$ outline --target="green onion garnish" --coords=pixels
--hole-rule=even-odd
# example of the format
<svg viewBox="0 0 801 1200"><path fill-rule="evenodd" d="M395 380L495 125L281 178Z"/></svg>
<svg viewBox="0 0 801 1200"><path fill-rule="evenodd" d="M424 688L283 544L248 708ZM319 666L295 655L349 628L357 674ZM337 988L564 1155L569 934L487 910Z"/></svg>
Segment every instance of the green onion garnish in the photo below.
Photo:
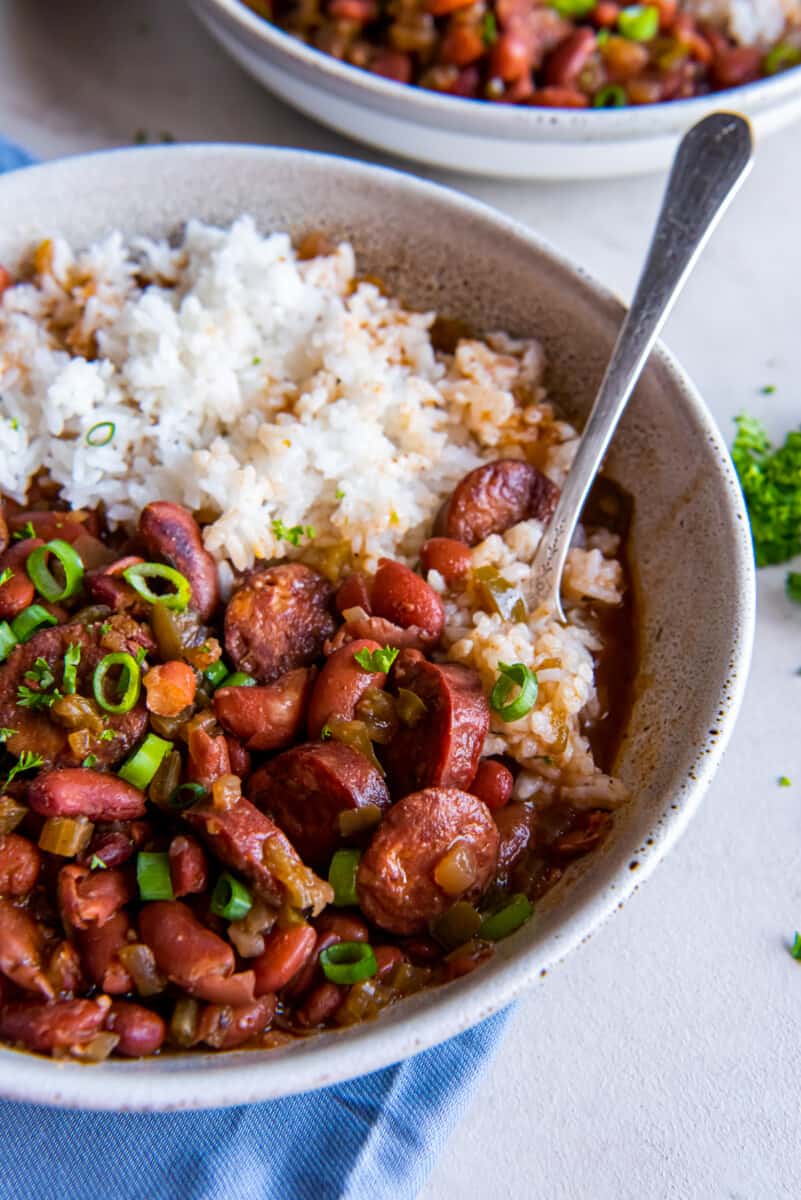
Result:
<svg viewBox="0 0 801 1200"><path fill-rule="evenodd" d="M250 675L243 672L233 672L225 678L224 687L248 687L255 686L257 681Z"/></svg>
<svg viewBox="0 0 801 1200"><path fill-rule="evenodd" d="M57 625L58 621L56 617L39 604L32 604L21 612L12 620L10 628L19 642L26 642L39 630L44 627Z"/></svg>
<svg viewBox="0 0 801 1200"><path fill-rule="evenodd" d="M98 664L93 674L93 690L95 698L100 707L111 713L125 713L131 710L137 702L140 693L141 677L140 668L132 655L124 652L118 652L106 655ZM119 666L121 670L117 691L122 694L116 703L109 701L105 693L105 680L110 669L115 666Z"/></svg>
<svg viewBox="0 0 801 1200"><path fill-rule="evenodd" d="M26 563L27 574L42 597L49 602L54 603L70 598L80 589L84 575L84 567L80 557L71 544L59 539L55 539L33 550L28 557ZM48 568L47 559L50 553L60 562L64 575L64 582L60 584Z"/></svg>
<svg viewBox="0 0 801 1200"><path fill-rule="evenodd" d="M479 930L478 936L489 941L498 941L510 935L523 925L529 919L534 907L524 894L520 893L513 896L508 904L484 919Z"/></svg>
<svg viewBox="0 0 801 1200"><path fill-rule="evenodd" d="M334 890L333 904L338 907L344 907L358 904L358 898L356 888L356 877L362 852L355 849L342 849L336 851L331 860L328 875L328 881Z"/></svg>
<svg viewBox="0 0 801 1200"><path fill-rule="evenodd" d="M81 656L81 648L79 644L75 643L70 643L64 657L63 680L62 686L65 694L74 694L77 686L77 667L80 662Z"/></svg>
<svg viewBox="0 0 801 1200"><path fill-rule="evenodd" d="M560 15L566 18L579 18L585 16L593 10L596 6L597 0L550 0L550 6L556 10Z"/></svg>
<svg viewBox="0 0 801 1200"><path fill-rule="evenodd" d="M499 662L499 676L490 695L490 706L504 722L514 722L525 716L534 706L538 692L538 682L536 674L521 662L509 665ZM506 703L515 686L520 689L517 696L510 702Z"/></svg>
<svg viewBox="0 0 801 1200"><path fill-rule="evenodd" d="M494 12L490 10L486 12L483 18L481 26L481 35L483 44L488 47L493 45L498 39L497 21Z"/></svg>
<svg viewBox="0 0 801 1200"><path fill-rule="evenodd" d="M94 447L102 447L109 444L112 440L116 431L115 423L111 421L103 421L95 424L87 431L85 439L88 445Z"/></svg>
<svg viewBox="0 0 801 1200"><path fill-rule="evenodd" d="M18 639L7 621L2 621L0 624L0 662L4 661L18 643Z"/></svg>
<svg viewBox="0 0 801 1200"><path fill-rule="evenodd" d="M626 106L628 99L627 93L622 86L615 84L610 84L600 89L595 94L593 98L593 107L600 108L613 108Z"/></svg>
<svg viewBox="0 0 801 1200"><path fill-rule="evenodd" d="M119 777L141 790L147 787L155 775L163 759L173 748L172 743L153 734L149 733L135 753L125 762L118 772Z"/></svg>
<svg viewBox="0 0 801 1200"><path fill-rule="evenodd" d="M338 984L352 984L373 976L377 970L377 963L373 949L369 944L358 942L348 942L342 941L326 948L319 954L319 961L325 975L331 981Z"/></svg>
<svg viewBox="0 0 801 1200"><path fill-rule="evenodd" d="M618 16L618 28L623 37L633 41L642 42L651 41L658 33L660 16L658 7L651 5L632 5L622 10Z"/></svg>
<svg viewBox="0 0 801 1200"><path fill-rule="evenodd" d="M122 572L123 577L146 602L151 604L160 603L166 608L176 611L185 611L191 599L191 585L184 575L175 569L164 564L151 562L133 565ZM155 594L148 585L148 580L162 579L172 584L175 590L167 594Z"/></svg>
<svg viewBox="0 0 801 1200"><path fill-rule="evenodd" d="M781 787L786 788L791 786L791 781L789 777L785 775L781 775L778 779L778 785Z"/></svg>
<svg viewBox="0 0 801 1200"><path fill-rule="evenodd" d="M13 533L12 540L28 540L37 536L36 531L31 520L28 520L22 529Z"/></svg>
<svg viewBox="0 0 801 1200"><path fill-rule="evenodd" d="M389 645L374 651L365 648L353 654L354 659L365 671L377 673L384 673L388 672L399 653L398 649Z"/></svg>
<svg viewBox="0 0 801 1200"><path fill-rule="evenodd" d="M801 960L801 934L796 930L793 943L790 949L790 953L793 958L797 960Z"/></svg>
<svg viewBox="0 0 801 1200"><path fill-rule="evenodd" d="M762 68L764 74L769 76L801 64L801 49L786 42L780 42L769 51L763 59Z"/></svg>
<svg viewBox="0 0 801 1200"><path fill-rule="evenodd" d="M81 765L83 768L92 769L97 765L97 756L93 754L89 754L82 760Z"/></svg>
<svg viewBox="0 0 801 1200"><path fill-rule="evenodd" d="M228 673L227 669L221 659L217 660L206 668L203 673L204 677L211 685L215 689L221 685Z"/></svg>
<svg viewBox="0 0 801 1200"><path fill-rule="evenodd" d="M169 855L165 852L140 852L137 857L136 868L137 882L141 899L145 901L164 900L172 900L174 897L170 872Z"/></svg>
<svg viewBox="0 0 801 1200"><path fill-rule="evenodd" d="M99 857L95 854L93 854L89 865L91 870L103 870L107 869L107 864Z"/></svg>
<svg viewBox="0 0 801 1200"><path fill-rule="evenodd" d="M177 786L167 799L167 807L173 810L180 811L189 807L206 796L206 790L201 784L194 782L185 782Z"/></svg>
<svg viewBox="0 0 801 1200"><path fill-rule="evenodd" d="M227 872L220 876L212 893L210 908L214 914L230 921L235 921L244 918L251 909L253 902L251 894L247 887Z"/></svg>

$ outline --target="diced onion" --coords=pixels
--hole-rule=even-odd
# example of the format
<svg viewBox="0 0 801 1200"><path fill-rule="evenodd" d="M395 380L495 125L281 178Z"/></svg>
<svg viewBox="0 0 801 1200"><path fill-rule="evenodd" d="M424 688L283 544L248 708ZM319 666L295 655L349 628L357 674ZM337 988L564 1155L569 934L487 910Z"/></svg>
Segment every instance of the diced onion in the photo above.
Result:
<svg viewBox="0 0 801 1200"><path fill-rule="evenodd" d="M140 996L147 997L161 993L165 989L167 980L158 971L152 949L143 943L132 943L119 949L118 956L122 964L132 978Z"/></svg>
<svg viewBox="0 0 801 1200"><path fill-rule="evenodd" d="M472 888L476 878L476 865L473 851L466 842L459 840L440 859L434 871L434 880L446 895L460 895Z"/></svg>
<svg viewBox="0 0 801 1200"><path fill-rule="evenodd" d="M86 1043L76 1044L70 1047L70 1056L84 1062L101 1062L108 1058L119 1042L119 1035L109 1032L99 1032Z"/></svg>
<svg viewBox="0 0 801 1200"><path fill-rule="evenodd" d="M353 809L342 810L338 815L338 821L339 831L342 837L350 837L373 827L380 822L382 814L380 807L374 804L366 804Z"/></svg>
<svg viewBox="0 0 801 1200"><path fill-rule="evenodd" d="M41 831L38 844L42 850L64 857L74 857L81 853L88 845L95 827L84 815L75 818L59 817L51 817L46 820Z"/></svg>
<svg viewBox="0 0 801 1200"><path fill-rule="evenodd" d="M169 1040L183 1048L190 1048L197 1041L197 1029L200 1012L200 1006L197 1000L189 997L183 997L176 1002L169 1027Z"/></svg>
<svg viewBox="0 0 801 1200"><path fill-rule="evenodd" d="M219 811L228 811L236 805L241 798L241 777L231 774L225 774L218 777L212 784L212 806Z"/></svg>
<svg viewBox="0 0 801 1200"><path fill-rule="evenodd" d="M0 835L4 835L13 831L21 822L27 814L28 808L18 803L13 797L3 794L0 798Z"/></svg>

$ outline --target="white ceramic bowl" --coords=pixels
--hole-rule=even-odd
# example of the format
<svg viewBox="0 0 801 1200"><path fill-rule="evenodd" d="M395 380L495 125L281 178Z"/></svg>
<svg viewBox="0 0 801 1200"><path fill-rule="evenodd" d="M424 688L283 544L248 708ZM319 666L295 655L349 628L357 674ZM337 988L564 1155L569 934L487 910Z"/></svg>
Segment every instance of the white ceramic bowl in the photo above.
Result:
<svg viewBox="0 0 801 1200"><path fill-rule="evenodd" d="M433 166L488 176L539 179L587 179L637 174L668 167L681 134L709 112L730 108L750 117L758 136L775 131L801 115L801 67L736 89L690 100L612 110L565 110L505 105L451 97L393 82L341 62L310 47L262 19L239 0L190 0L191 6L217 41L254 77L283 100L326 125L374 147Z"/></svg>
<svg viewBox="0 0 801 1200"><path fill-rule="evenodd" d="M637 694L617 765L635 800L619 814L609 840L548 895L530 924L500 944L491 963L463 979L414 997L358 1028L314 1037L282 1051L190 1055L86 1067L0 1048L0 1095L61 1105L125 1110L231 1105L318 1087L379 1068L462 1031L505 1005L552 967L623 903L684 830L718 764L744 688L754 617L754 575L746 514L727 453L716 427L690 382L665 350L656 350L610 452L610 472L635 498L631 553L636 579L641 655ZM312 154L232 146L183 146L113 152L31 168L0 178L0 261L12 267L31 242L57 230L81 246L117 227L127 234L168 235L191 216L224 224L249 211L264 230L319 231L353 239L363 269L381 277L408 303L466 321L476 332L497 329L540 337L548 354L551 396L579 420L587 413L621 319L621 304L520 226L462 196L394 172Z"/></svg>

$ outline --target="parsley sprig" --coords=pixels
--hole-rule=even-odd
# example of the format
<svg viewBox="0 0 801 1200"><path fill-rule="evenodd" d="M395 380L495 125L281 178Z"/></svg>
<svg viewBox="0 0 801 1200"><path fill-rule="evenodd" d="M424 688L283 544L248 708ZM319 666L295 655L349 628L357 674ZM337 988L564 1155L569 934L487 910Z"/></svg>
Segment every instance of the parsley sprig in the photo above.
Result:
<svg viewBox="0 0 801 1200"><path fill-rule="evenodd" d="M24 751L17 761L11 768L8 774L6 784L10 784L18 774L27 771L36 769L44 764L44 758L39 754L28 751Z"/></svg>
<svg viewBox="0 0 801 1200"><path fill-rule="evenodd" d="M303 537L311 540L316 537L316 531L314 527L310 525L303 526L299 525L291 527L287 527L283 521L275 518L272 522L272 530L276 539L285 541L294 546L298 546Z"/></svg>
<svg viewBox="0 0 801 1200"><path fill-rule="evenodd" d="M400 652L396 647L386 646L373 651L366 648L354 653L354 660L367 672L387 673Z"/></svg>
<svg viewBox="0 0 801 1200"><path fill-rule="evenodd" d="M61 692L54 686L55 678L48 662L43 657L37 657L32 668L25 672L23 677L29 683L19 685L17 691L17 700L20 707L36 710L42 710L50 708L55 701L61 698ZM27 686L34 683L35 687Z"/></svg>
<svg viewBox="0 0 801 1200"><path fill-rule="evenodd" d="M774 449L760 420L747 415L736 417L737 432L732 449L732 456L748 508L757 566L783 563L801 552L801 430L789 432L782 447ZM801 579L797 584L788 582L788 589L793 598L801 598Z"/></svg>

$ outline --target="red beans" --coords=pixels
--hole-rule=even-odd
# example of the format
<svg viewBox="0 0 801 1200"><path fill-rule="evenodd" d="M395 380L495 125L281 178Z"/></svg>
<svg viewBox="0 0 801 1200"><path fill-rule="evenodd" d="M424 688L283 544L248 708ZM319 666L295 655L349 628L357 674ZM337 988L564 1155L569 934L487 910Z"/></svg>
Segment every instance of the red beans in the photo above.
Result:
<svg viewBox="0 0 801 1200"><path fill-rule="evenodd" d="M587 95L573 88L550 86L533 91L530 99L532 105L551 108L566 108L575 109L588 107L590 102Z"/></svg>
<svg viewBox="0 0 801 1200"><path fill-rule="evenodd" d="M191 513L180 505L164 501L148 504L142 511L139 521L139 532L150 554L165 561L186 577L191 586L191 605L203 621L210 619L219 603L219 587L216 563L204 547L200 528Z"/></svg>
<svg viewBox="0 0 801 1200"><path fill-rule="evenodd" d="M189 835L178 835L170 842L169 853L170 873L174 897L178 899L188 894L201 893L206 889L208 882L208 867L205 853L201 845Z"/></svg>
<svg viewBox="0 0 801 1200"><path fill-rule="evenodd" d="M501 459L477 468L463 478L439 513L435 525L435 533L474 546L493 533L502 533L512 526L526 519L534 518L544 521L552 516L559 494L555 485L534 466L522 460ZM550 92L560 92L564 89L543 89Z"/></svg>
<svg viewBox="0 0 801 1200"><path fill-rule="evenodd" d="M266 751L282 749L296 740L303 726L316 674L314 668L301 668L289 672L268 685L251 687L220 687L214 694L214 710L221 725L241 739L250 751Z"/></svg>
<svg viewBox="0 0 801 1200"><path fill-rule="evenodd" d="M514 33L502 33L497 40L493 48L490 60L490 77L499 78L506 82L512 82L525 75L531 70L532 62L530 49L525 39Z"/></svg>
<svg viewBox="0 0 801 1200"><path fill-rule="evenodd" d="M267 1028L272 1020L275 1010L275 996L265 995L253 1001L240 1006L220 1005L210 1005L204 1008L197 1026L197 1039L216 1049L228 1050L245 1044Z"/></svg>
<svg viewBox="0 0 801 1200"><path fill-rule="evenodd" d="M565 87L572 85L596 50L596 41L594 32L589 27L580 27L572 33L549 55L545 67L545 81L548 86Z"/></svg>
<svg viewBox="0 0 801 1200"><path fill-rule="evenodd" d="M8 1005L0 1011L0 1035L9 1041L21 1043L31 1050L42 1053L87 1043L102 1029L110 1003L107 997L101 997L97 1000L65 1000L46 1005L34 1004L16 1004Z"/></svg>
<svg viewBox="0 0 801 1200"><path fill-rule="evenodd" d="M141 791L115 775L103 774L89 768L63 768L42 772L31 784L28 793L28 801L34 812L46 817L71 817L84 816L93 821L129 820L143 816L145 812L145 797Z"/></svg>
<svg viewBox="0 0 801 1200"><path fill-rule="evenodd" d="M341 1003L346 993L346 988L330 982L326 982L317 986L309 995L297 1011L296 1020L299 1025L307 1028L321 1026L331 1017Z"/></svg>
<svg viewBox="0 0 801 1200"><path fill-rule="evenodd" d="M290 983L313 954L317 938L315 931L311 926L304 923L272 931L265 939L265 948L263 953L252 962L255 978L255 992L257 996L278 991Z"/></svg>
<svg viewBox="0 0 801 1200"><path fill-rule="evenodd" d="M453 788L429 788L405 797L392 807L380 825L360 863L357 878L357 892L362 910L369 919L382 928L398 934L413 934L425 930L431 921L458 899L472 899L479 896L492 878L496 865L499 838L497 829L486 806L474 796ZM472 868L459 891L452 888L446 893L438 881L439 867L458 841L470 856Z"/></svg>
<svg viewBox="0 0 801 1200"><path fill-rule="evenodd" d="M118 911L102 925L92 924L78 930L75 935L84 969L90 980L103 991L111 995L122 995L134 990L134 981L119 958L119 951L128 944L131 924L125 911Z"/></svg>
<svg viewBox="0 0 801 1200"><path fill-rule="evenodd" d="M365 576L359 572L353 572L340 585L335 596L335 607L340 614L354 607L362 608L369 615L371 611L371 603L368 582Z"/></svg>
<svg viewBox="0 0 801 1200"><path fill-rule="evenodd" d="M712 75L716 85L723 89L737 87L760 77L763 52L758 46L739 46L716 50L712 65Z"/></svg>
<svg viewBox="0 0 801 1200"><path fill-rule="evenodd" d="M253 971L247 970L222 978L216 975L211 975L197 981L192 990L194 995L217 1004L237 1007L252 1004L254 1000L255 977Z"/></svg>
<svg viewBox="0 0 801 1200"><path fill-rule="evenodd" d="M376 978L382 982L388 981L397 965L404 961L404 955L398 947L390 945L379 945L374 948L377 968Z"/></svg>
<svg viewBox="0 0 801 1200"><path fill-rule="evenodd" d="M220 777L231 773L230 756L226 739L223 735L211 736L205 727L191 726L188 737L188 756L187 773L190 780L201 784L206 790L210 790L214 782Z"/></svg>
<svg viewBox="0 0 801 1200"><path fill-rule="evenodd" d="M357 918L327 910L317 921L317 934L313 952L299 972L285 989L284 995L292 999L304 995L316 981L321 981L323 977L319 962L319 957L322 951L330 946L343 941L365 942L369 939L366 925Z"/></svg>
<svg viewBox="0 0 801 1200"><path fill-rule="evenodd" d="M469 790L486 804L492 810L497 810L506 805L511 796L514 784L514 778L510 770L502 764L489 759L483 759L479 764L478 770Z"/></svg>
<svg viewBox="0 0 801 1200"><path fill-rule="evenodd" d="M33 888L39 875L41 864L41 856L37 847L27 839L15 833L8 833L0 838L0 895L16 897L27 895Z"/></svg>
<svg viewBox="0 0 801 1200"><path fill-rule="evenodd" d="M58 881L58 895L62 918L66 925L85 930L91 924L102 925L122 907L133 898L133 887L126 874L117 869L91 871L88 867L71 864L61 868Z"/></svg>
<svg viewBox="0 0 801 1200"><path fill-rule="evenodd" d="M442 602L434 590L418 575L402 564L386 558L380 559L372 589L373 614L391 621L402 628L414 628L420 631L421 638L426 645L434 645L440 638L444 624L444 611Z"/></svg>
<svg viewBox="0 0 801 1200"><path fill-rule="evenodd" d="M42 931L32 916L25 910L17 908L7 900L0 899L0 972L23 989L37 992L48 999L53 999L53 989L42 969L42 954L43 942Z"/></svg>
<svg viewBox="0 0 801 1200"><path fill-rule="evenodd" d="M464 67L482 57L485 49L480 27L466 24L451 22L442 39L441 46L442 61L460 67Z"/></svg>
<svg viewBox="0 0 801 1200"><path fill-rule="evenodd" d="M198 983L212 977L223 979L231 975L234 968L234 951L228 943L200 923L188 907L179 901L156 901L144 905L139 916L139 929L141 938L152 950L158 969L173 982L188 991L197 993Z"/></svg>
<svg viewBox="0 0 801 1200"><path fill-rule="evenodd" d="M167 1033L165 1022L157 1013L138 1004L126 1001L114 1001L105 1020L105 1028L118 1036L119 1040L116 1047L117 1053L130 1057L140 1057L154 1054L161 1048Z"/></svg>
<svg viewBox="0 0 801 1200"><path fill-rule="evenodd" d="M464 543L447 537L434 537L427 540L421 548L421 560L424 571L435 570L441 575L447 585L451 587L459 583L470 571L472 562L470 550Z"/></svg>
<svg viewBox="0 0 801 1200"><path fill-rule="evenodd" d="M355 659L356 654L366 650L371 653L382 648L378 642L367 638L358 638L344 645L329 656L314 686L309 703L307 727L310 739L318 738L323 727L332 715L349 720L353 719L356 706L366 691L372 688L383 688L386 680L385 673L366 671Z"/></svg>

